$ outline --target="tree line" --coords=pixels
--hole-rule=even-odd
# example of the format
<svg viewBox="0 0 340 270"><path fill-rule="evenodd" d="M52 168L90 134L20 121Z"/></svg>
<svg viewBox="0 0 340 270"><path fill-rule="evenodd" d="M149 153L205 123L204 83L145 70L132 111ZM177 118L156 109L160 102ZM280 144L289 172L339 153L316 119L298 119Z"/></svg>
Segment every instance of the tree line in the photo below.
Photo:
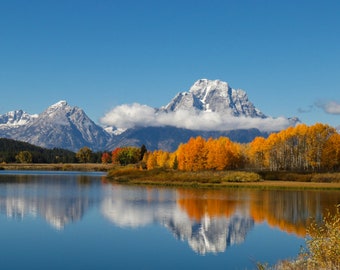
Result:
<svg viewBox="0 0 340 270"><path fill-rule="evenodd" d="M58 148L48 149L36 146L25 142L13 140L12 139L0 138L0 163L11 163L15 162L28 163L70 163L75 161L75 153L71 151L63 149Z"/></svg>
<svg viewBox="0 0 340 270"><path fill-rule="evenodd" d="M141 156L141 149L134 147L117 148L110 153L104 153L102 157L102 162L112 162L117 164L124 165L131 163L138 163L142 168L147 169L161 168L176 169L186 171L211 170L246 169L259 170L282 171L338 171L340 168L340 134L332 127L325 124L318 123L311 126L300 124L295 127L290 127L279 132L270 134L267 138L257 137L251 142L247 144L236 143L225 137L205 139L199 136L194 138L190 138L189 142L180 144L176 151L170 152L160 150L156 150L152 152L146 150Z"/></svg>
<svg viewBox="0 0 340 270"><path fill-rule="evenodd" d="M94 152L87 147L83 147L76 153L72 151L58 148L49 149L37 146L24 142L11 139L4 138L0 138L0 163L16 163L14 162L23 163L74 163L83 162L100 163L101 161L102 152Z"/></svg>
<svg viewBox="0 0 340 270"><path fill-rule="evenodd" d="M162 150L148 151L144 145L140 147L131 146L119 147L112 151L96 152L85 146L76 153L61 148L47 149L22 142L9 139L0 138L0 162L43 163L111 163L120 165L137 164L141 168L150 170L156 168L176 169L184 171L213 170L247 169L256 170L285 171L340 171L340 134L332 127L325 124L318 123L311 126L300 124L295 127L290 127L279 132L270 134L267 138L257 137L251 142L247 144L236 143L225 137L204 139L200 136L194 138L190 138L188 142L180 144L174 152L169 152Z"/></svg>

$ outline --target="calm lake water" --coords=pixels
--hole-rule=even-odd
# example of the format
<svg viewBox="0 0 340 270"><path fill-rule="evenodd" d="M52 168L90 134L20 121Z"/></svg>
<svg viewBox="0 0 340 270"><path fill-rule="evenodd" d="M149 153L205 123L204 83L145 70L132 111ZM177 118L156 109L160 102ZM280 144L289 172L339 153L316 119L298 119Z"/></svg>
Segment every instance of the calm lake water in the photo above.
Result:
<svg viewBox="0 0 340 270"><path fill-rule="evenodd" d="M272 264L281 259L295 257L305 242L305 228L309 218L314 217L321 221L325 209L330 209L340 202L340 191L267 191L240 189L204 190L177 188L158 188L114 185L107 182L102 173L1 171L0 179L0 269L186 269L255 269L258 261Z"/></svg>

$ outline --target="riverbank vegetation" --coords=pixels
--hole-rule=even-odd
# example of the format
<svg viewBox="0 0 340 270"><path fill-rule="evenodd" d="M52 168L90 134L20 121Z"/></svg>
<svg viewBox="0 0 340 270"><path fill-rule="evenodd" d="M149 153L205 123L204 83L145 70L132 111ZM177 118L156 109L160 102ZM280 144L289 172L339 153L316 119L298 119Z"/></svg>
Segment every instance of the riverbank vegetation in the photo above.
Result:
<svg viewBox="0 0 340 270"><path fill-rule="evenodd" d="M325 215L321 224L317 223L314 219L308 227L307 232L308 236L306 240L306 248L302 250L296 259L282 261L275 265L270 267L266 264L259 263L256 268L263 270L267 269L280 270L286 270L318 269L322 269L333 270L340 269L340 205L336 205L334 213L329 212Z"/></svg>
<svg viewBox="0 0 340 270"><path fill-rule="evenodd" d="M278 133L272 133L268 138L258 137L248 144L243 144L235 143L225 137L205 139L201 137L192 138L186 143L180 145L176 151L171 153L160 150L146 153L144 160L147 169L152 169L157 167L178 169L184 171L217 170L242 170L284 172L323 172L330 171L332 172L340 170L340 136L335 129L327 125L319 124L310 127L302 124L295 127L291 127Z"/></svg>
<svg viewBox="0 0 340 270"><path fill-rule="evenodd" d="M161 168L150 170L142 170L135 167L128 166L113 169L108 172L108 178L119 183L132 184L145 184L152 185L175 186L198 186L213 187L222 186L231 183L238 183L255 182L260 181L260 177L257 173L237 171L217 171L213 172L207 171L202 171L198 172L190 171L166 170Z"/></svg>
<svg viewBox="0 0 340 270"><path fill-rule="evenodd" d="M151 176L170 179L183 179L185 174L189 178L194 176L202 182L244 182L264 180L273 180L307 182L340 183L340 134L332 127L322 124L317 124L310 126L302 124L295 127L290 127L277 133L272 133L268 138L258 137L248 144L233 143L228 137L212 138L206 139L202 137L191 138L188 142L180 144L174 152L169 152L162 150L148 151L144 145L140 147L132 146L119 147L112 151L100 152L95 153L86 146L82 148L76 153L61 149L46 149L21 142L5 139L0 139L0 167L7 169L6 164L25 164L32 163L61 164L58 169L66 168L66 164L82 163L85 168L88 163L101 163L113 168L110 177L117 179L116 173L122 174L123 170L126 175L125 179L135 180ZM133 174L129 173L131 163L134 166ZM227 174L231 174L231 170L234 174L226 181ZM122 170L127 165L128 169Z"/></svg>
<svg viewBox="0 0 340 270"><path fill-rule="evenodd" d="M222 188L227 187L267 189L317 189L340 190L340 182L300 182L299 178L295 178L300 174L290 174L291 177L286 180L268 179L264 180L263 179L260 173L234 170L216 171L184 171L168 169L158 168L150 170L141 169L135 166L116 166L108 171L107 179L114 182L123 184L146 185L177 186L205 187ZM325 174L321 173L317 173L318 177L323 178ZM339 173L336 177L340 177Z"/></svg>
<svg viewBox="0 0 340 270"><path fill-rule="evenodd" d="M131 168L127 170L115 169L108 175L113 178L119 180L124 172L126 173L125 179L136 180L152 175L155 180L160 172L168 177L170 182L170 175L176 183L176 174L185 176L184 172L196 172L196 178L202 177L209 182L225 182L225 175L221 176L218 172L235 172L228 182L242 182L238 175L242 175L244 182L249 182L248 174L253 173L257 174L254 181L265 180L274 180L304 182L340 183L340 136L335 129L327 125L319 124L308 126L302 124L271 135L267 138L258 137L248 144L236 143L225 137L205 139L201 137L192 138L186 143L180 144L175 152L167 152L162 150L148 151L135 147L127 147L117 148L111 153L103 153L102 162L111 162L116 165L125 166L129 164L134 164L136 169L132 174Z"/></svg>
<svg viewBox="0 0 340 270"><path fill-rule="evenodd" d="M7 163L4 163L0 164L0 170L33 170L56 171L101 171L105 172L111 169L112 169L112 165L108 164L92 163L52 163L48 164L44 163L11 163L5 164Z"/></svg>

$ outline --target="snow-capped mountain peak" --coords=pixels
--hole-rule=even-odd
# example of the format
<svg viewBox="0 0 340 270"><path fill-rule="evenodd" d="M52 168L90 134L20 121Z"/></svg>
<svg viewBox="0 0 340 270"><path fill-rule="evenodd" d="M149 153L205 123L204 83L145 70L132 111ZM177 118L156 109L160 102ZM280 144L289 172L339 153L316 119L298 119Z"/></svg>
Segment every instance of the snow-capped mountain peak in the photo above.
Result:
<svg viewBox="0 0 340 270"><path fill-rule="evenodd" d="M37 118L38 116L37 114L31 115L26 112L22 110L14 110L16 111L11 111L5 114L1 115L0 116L0 125L4 127L8 126L9 127L22 126L27 124Z"/></svg>
<svg viewBox="0 0 340 270"><path fill-rule="evenodd" d="M217 90L216 89L224 91L225 89L229 89L230 88L228 83L218 80L216 80L200 79L193 84L190 89L189 92L194 94L197 96L202 96L202 93L204 96L208 93L213 90Z"/></svg>
<svg viewBox="0 0 340 270"><path fill-rule="evenodd" d="M66 100L60 100L60 101L50 106L49 108L56 108L54 109L62 108L68 106L68 104Z"/></svg>
<svg viewBox="0 0 340 270"><path fill-rule="evenodd" d="M266 116L249 101L247 94L244 90L232 88L228 83L218 80L201 79L195 82L187 91L178 93L166 106L157 109L146 106L120 106L114 109L113 113L108 114L110 124L105 129L92 121L81 108L69 105L65 100L61 100L50 106L44 111L38 115L30 115L21 110L10 112L0 116L0 137L15 139L48 148L60 147L76 151L85 146L89 147L93 150L111 150L118 146L133 145L139 146L144 144L150 149L163 149L169 151L174 151L180 143L187 141L191 137L201 135L206 137L227 136L237 142L249 142L256 136L267 136L267 130L278 130L285 125L293 125L298 119L292 118L288 120L284 119L276 124L276 119ZM127 127L119 124L131 121L132 126ZM265 118L261 122L259 118ZM138 117L134 116L137 111Z"/></svg>
<svg viewBox="0 0 340 270"><path fill-rule="evenodd" d="M70 106L64 99L52 105L39 115L36 121L26 129L24 134L28 137L30 142L34 144L46 147L52 147L56 144L61 145L65 148L75 150L79 149L83 146L90 146L94 149L98 149L99 145L103 145L110 137L110 135L92 121L83 110L78 107Z"/></svg>
<svg viewBox="0 0 340 270"><path fill-rule="evenodd" d="M72 107L64 100L62 100L48 107L43 113L46 114L52 114L52 115L57 112L64 111L72 109Z"/></svg>
<svg viewBox="0 0 340 270"><path fill-rule="evenodd" d="M210 111L220 113L226 116L234 116L238 117L241 116L255 118L266 118L266 116L249 101L247 94L244 90L231 88L227 82L216 80L200 79L194 83L188 92L182 92L176 95L176 97L167 105L161 108L161 110L166 112L182 110L197 111Z"/></svg>
<svg viewBox="0 0 340 270"><path fill-rule="evenodd" d="M18 140L24 141L47 148L60 147L76 151L84 146L88 146L95 150L100 149L111 137L107 132L93 122L86 114L83 110L78 107L71 107L66 101L62 100L50 106L43 112L36 116L35 115L34 121L28 121L15 129L10 129L6 126L0 125L0 137L7 137ZM1 125L1 120L4 116L0 116L0 123ZM11 112L6 115L13 115Z"/></svg>

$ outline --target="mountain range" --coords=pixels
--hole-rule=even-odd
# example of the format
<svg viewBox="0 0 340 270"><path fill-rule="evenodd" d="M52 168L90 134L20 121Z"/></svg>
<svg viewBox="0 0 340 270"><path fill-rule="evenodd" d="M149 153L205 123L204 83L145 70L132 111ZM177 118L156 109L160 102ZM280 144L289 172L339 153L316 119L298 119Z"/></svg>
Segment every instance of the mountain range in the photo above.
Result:
<svg viewBox="0 0 340 270"><path fill-rule="evenodd" d="M230 87L228 83L218 80L213 81L205 79L201 79L194 83L188 92L183 92L179 93L171 100L169 104L161 108L160 111L171 112L182 110L189 111L195 111L216 112L225 114L231 116L238 117L242 116L254 118L266 118L266 116L249 101L246 92L240 89L236 90Z"/></svg>
<svg viewBox="0 0 340 270"><path fill-rule="evenodd" d="M61 148L76 151L85 146L89 147L95 151L111 150L117 147L126 146L140 146L144 144L149 150L160 149L168 151L174 151L180 143L188 141L190 137L199 136L206 138L212 137L227 136L233 141L242 142L248 142L257 136L268 136L269 131L256 128L231 128L223 125L224 121L216 130L197 127L198 128L189 128L165 122L146 125L137 123L131 127L122 129L118 126L112 125L101 126L92 121L81 108L71 106L65 101L59 101L37 115L31 115L22 110L11 111L0 116L0 137L8 138L26 142L46 148ZM180 112L190 113L185 121L194 125L197 119L204 119L203 112L211 116L216 115L222 119L232 119L235 123L244 119L248 121L253 119L266 121L269 117L264 114L250 102L245 91L232 89L225 81L201 79L194 83L188 92L182 92L178 94L165 106L154 110L155 119L164 118ZM289 125L295 125L299 120L295 118L287 119ZM196 115L195 119L190 120L190 115Z"/></svg>

